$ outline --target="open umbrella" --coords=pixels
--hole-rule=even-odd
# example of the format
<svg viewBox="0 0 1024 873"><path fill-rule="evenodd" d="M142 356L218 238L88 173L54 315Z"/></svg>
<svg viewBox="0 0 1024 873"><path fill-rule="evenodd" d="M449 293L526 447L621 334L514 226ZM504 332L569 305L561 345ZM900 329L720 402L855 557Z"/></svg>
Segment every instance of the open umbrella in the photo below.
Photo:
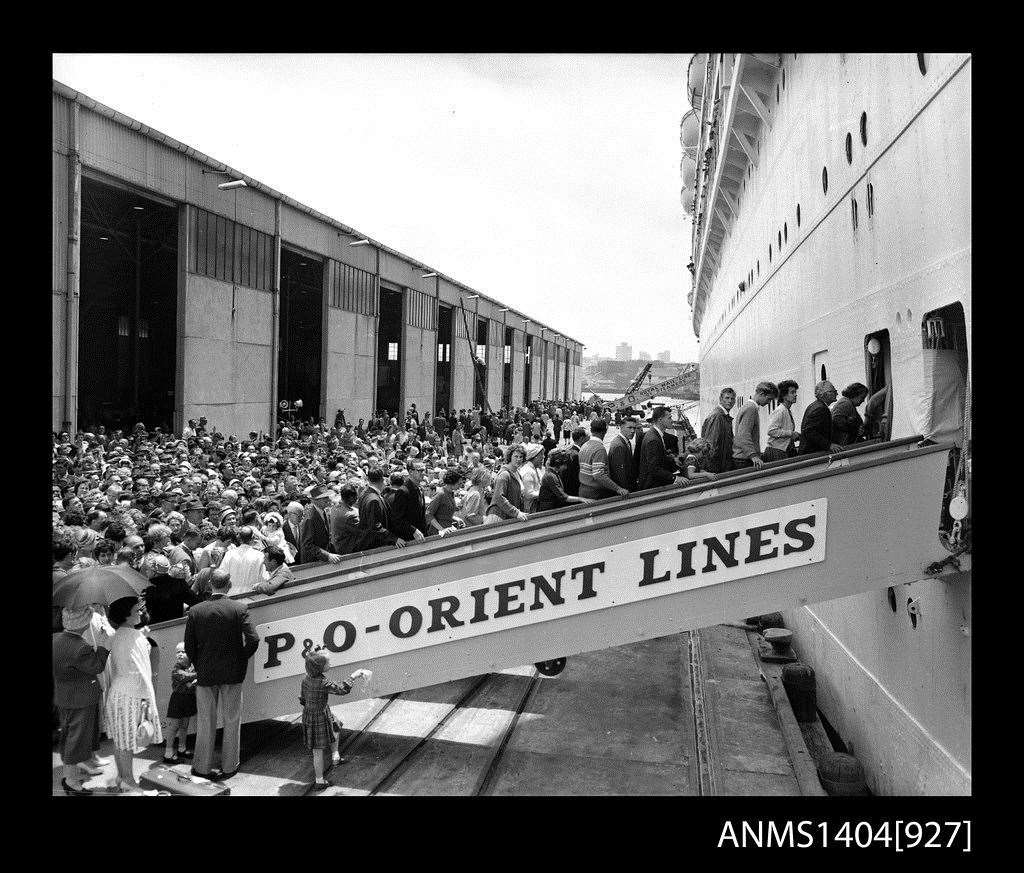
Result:
<svg viewBox="0 0 1024 873"><path fill-rule="evenodd" d="M53 605L71 609L78 609L93 603L99 603L106 606L118 599L125 597L139 597L148 584L148 580L138 572L127 566L94 565L70 573L53 589Z"/></svg>

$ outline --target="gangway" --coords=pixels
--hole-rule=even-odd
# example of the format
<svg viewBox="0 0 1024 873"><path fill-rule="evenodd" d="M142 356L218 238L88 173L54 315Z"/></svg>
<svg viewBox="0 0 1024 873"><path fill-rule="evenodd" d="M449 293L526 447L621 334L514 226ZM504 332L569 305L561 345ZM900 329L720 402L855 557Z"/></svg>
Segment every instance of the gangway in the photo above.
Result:
<svg viewBox="0 0 1024 873"><path fill-rule="evenodd" d="M244 595L261 640L245 679L243 720L258 720L295 712L305 649L323 645L331 654L331 675L340 678L359 666L373 670L372 680L344 699L350 702L630 643L929 578L927 568L945 556L937 534L949 445L922 445L918 437L860 446L838 454L784 460L691 487L670 485L618 498L536 514L526 522L472 527L448 537L348 556L341 563L299 567L294 580L271 597ZM183 636L184 618L152 626L152 635L167 659ZM157 692L161 712L170 692L169 670L160 670Z"/></svg>

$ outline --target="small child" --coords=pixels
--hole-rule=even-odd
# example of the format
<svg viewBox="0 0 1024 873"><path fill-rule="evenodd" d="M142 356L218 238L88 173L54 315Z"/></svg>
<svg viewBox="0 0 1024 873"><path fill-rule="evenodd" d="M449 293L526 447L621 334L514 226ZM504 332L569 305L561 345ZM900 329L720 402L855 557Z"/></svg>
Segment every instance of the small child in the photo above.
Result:
<svg viewBox="0 0 1024 873"><path fill-rule="evenodd" d="M315 781L314 788L326 788L330 783L323 777L326 770L324 756L330 747L332 766L339 763L338 740L341 724L333 714L328 703L329 694L346 695L352 690L353 682L370 677L369 671L357 670L350 678L339 685L327 679L323 674L329 663L327 655L321 649L304 655L306 675L302 680L300 702L303 708L302 717L304 743L306 748L312 752Z"/></svg>
<svg viewBox="0 0 1024 873"><path fill-rule="evenodd" d="M166 740L163 759L166 764L177 764L182 758L187 759L192 758L192 753L187 751L187 738L192 719L197 713L196 689L197 681L197 674L188 657L182 641L176 646L175 664L172 670L172 693L168 702ZM177 751L173 748L177 738Z"/></svg>

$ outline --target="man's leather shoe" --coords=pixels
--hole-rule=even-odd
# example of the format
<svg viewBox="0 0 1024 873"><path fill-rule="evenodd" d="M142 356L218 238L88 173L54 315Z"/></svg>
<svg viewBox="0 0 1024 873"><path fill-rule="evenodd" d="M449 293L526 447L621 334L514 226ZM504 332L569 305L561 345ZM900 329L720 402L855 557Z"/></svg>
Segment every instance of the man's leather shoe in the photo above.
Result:
<svg viewBox="0 0 1024 873"><path fill-rule="evenodd" d="M66 779L62 779L61 785L65 793L70 796L91 796L93 791L84 787L77 788L70 785Z"/></svg>
<svg viewBox="0 0 1024 873"><path fill-rule="evenodd" d="M215 769L208 773L202 773L193 769L189 772L194 777L206 779L212 781L216 781L221 777L220 771Z"/></svg>
<svg viewBox="0 0 1024 873"><path fill-rule="evenodd" d="M217 776L216 781L223 781L230 778L234 777L238 772L237 768L235 771L227 772L223 772L219 771Z"/></svg>

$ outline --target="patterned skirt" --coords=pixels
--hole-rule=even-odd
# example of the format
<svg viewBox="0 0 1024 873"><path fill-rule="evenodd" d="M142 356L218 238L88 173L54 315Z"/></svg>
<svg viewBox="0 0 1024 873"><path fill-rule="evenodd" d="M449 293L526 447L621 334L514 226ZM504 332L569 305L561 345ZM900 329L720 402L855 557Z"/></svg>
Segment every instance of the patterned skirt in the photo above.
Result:
<svg viewBox="0 0 1024 873"><path fill-rule="evenodd" d="M137 728L142 719L142 700L137 696L120 688L114 687L108 692L106 706L106 731L113 741L116 750L138 753L144 750L136 744ZM153 743L158 744L163 741L161 722L155 707L151 704L148 710L148 718L154 724L155 732Z"/></svg>
<svg viewBox="0 0 1024 873"><path fill-rule="evenodd" d="M332 746L340 732L341 724L333 714L329 706L324 706L321 711L310 707L304 707L302 719L303 725L303 736L305 747L310 750L317 749L326 749Z"/></svg>

